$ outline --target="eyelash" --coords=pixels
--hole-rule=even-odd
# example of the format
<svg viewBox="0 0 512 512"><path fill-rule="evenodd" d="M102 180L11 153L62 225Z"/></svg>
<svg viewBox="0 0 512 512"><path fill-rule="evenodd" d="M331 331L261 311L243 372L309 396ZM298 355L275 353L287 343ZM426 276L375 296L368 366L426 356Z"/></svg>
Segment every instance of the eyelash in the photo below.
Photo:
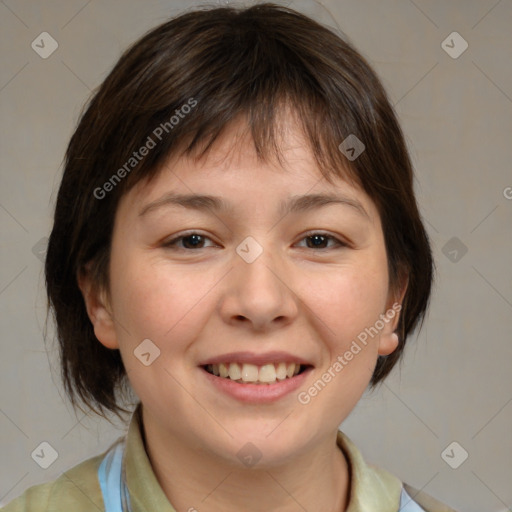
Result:
<svg viewBox="0 0 512 512"><path fill-rule="evenodd" d="M177 247L177 243L182 240L190 237L193 235L198 235L206 239L212 240L207 236L202 234L195 231L183 234L168 241L163 244L164 248L172 250L179 250L188 252L193 251L198 251L206 247L202 247L195 249L190 249L181 247ZM348 244L344 242L333 236L323 232L316 231L312 231L305 234L301 241L316 236L314 235L323 237L329 241L334 241L337 245L338 248L344 247L348 247ZM335 248L337 247L332 247L330 248L321 248L314 252L324 251Z"/></svg>

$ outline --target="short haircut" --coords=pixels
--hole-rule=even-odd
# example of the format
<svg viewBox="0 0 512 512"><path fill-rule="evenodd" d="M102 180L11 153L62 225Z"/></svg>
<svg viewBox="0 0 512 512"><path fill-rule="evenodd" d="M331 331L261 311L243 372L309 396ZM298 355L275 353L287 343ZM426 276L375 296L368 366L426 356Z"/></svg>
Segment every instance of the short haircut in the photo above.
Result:
<svg viewBox="0 0 512 512"><path fill-rule="evenodd" d="M128 412L119 405L118 394L128 382L119 351L106 348L96 338L76 279L88 263L95 288L109 294L109 261L115 213L120 198L138 182L151 182L171 154L199 159L207 153L223 130L239 116L244 116L259 159L266 161L270 154L280 159L280 149L276 139L277 115L290 106L325 179L342 178L362 188L374 202L380 215L388 260L390 290L398 290L405 276L408 280L397 329L399 347L387 357L379 356L370 383L372 387L386 377L400 358L408 335L424 321L433 282L434 264L428 237L414 195L412 165L396 114L377 75L358 51L342 36L290 8L267 3L243 7L226 6L190 10L149 31L127 49L85 106L67 149L45 264L48 311L53 308L61 359L61 374L67 394L75 408L80 400L102 416L105 408L115 413ZM352 134L365 144L365 149L355 160L340 149L340 144ZM133 162L133 152L148 144L150 138L158 143L139 161ZM177 110L189 114L177 117Z"/></svg>

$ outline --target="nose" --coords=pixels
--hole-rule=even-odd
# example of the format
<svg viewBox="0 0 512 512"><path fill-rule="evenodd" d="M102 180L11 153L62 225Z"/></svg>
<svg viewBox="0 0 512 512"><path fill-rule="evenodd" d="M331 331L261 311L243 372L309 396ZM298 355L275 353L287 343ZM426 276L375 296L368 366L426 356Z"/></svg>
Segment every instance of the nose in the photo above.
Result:
<svg viewBox="0 0 512 512"><path fill-rule="evenodd" d="M220 308L221 316L226 323L239 326L245 323L248 329L255 331L265 331L280 328L293 322L297 316L299 309L298 304L299 300L293 288L293 281L291 269L286 267L285 263L269 251L264 251L253 263L248 263L237 255L234 256L234 267L228 274L225 279Z"/></svg>

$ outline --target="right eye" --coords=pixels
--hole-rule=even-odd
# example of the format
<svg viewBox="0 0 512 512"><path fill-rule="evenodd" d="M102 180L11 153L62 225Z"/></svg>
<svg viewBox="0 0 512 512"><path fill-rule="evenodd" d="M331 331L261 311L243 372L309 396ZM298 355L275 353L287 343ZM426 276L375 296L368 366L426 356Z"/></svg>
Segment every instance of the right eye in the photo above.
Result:
<svg viewBox="0 0 512 512"><path fill-rule="evenodd" d="M191 250L203 249L200 244L204 243L204 240L212 240L205 235L195 232L189 232L176 237L164 243L163 247L173 250L175 249L182 250L193 249ZM178 244L183 242L184 246L179 247Z"/></svg>

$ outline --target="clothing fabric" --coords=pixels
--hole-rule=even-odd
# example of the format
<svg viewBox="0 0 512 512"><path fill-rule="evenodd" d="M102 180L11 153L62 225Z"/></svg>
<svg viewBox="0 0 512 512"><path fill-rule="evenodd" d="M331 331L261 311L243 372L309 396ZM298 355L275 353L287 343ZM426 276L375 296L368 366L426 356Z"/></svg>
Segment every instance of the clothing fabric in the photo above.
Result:
<svg viewBox="0 0 512 512"><path fill-rule="evenodd" d="M108 512L176 512L161 488L152 469L144 444L141 409L139 403L131 419L127 435L119 438L106 452L83 462L64 473L55 481L31 487L17 498L1 510L7 512L79 512L103 511ZM427 495L403 483L393 475L382 469L366 464L357 448L343 432L338 431L337 444L346 456L351 472L350 499L346 512L456 512L450 508Z"/></svg>
<svg viewBox="0 0 512 512"><path fill-rule="evenodd" d="M124 449L124 443L118 442L109 451L102 461L98 471L98 475L106 512L132 512L129 497L122 473L122 468ZM399 508L400 512L426 512L409 495L402 487Z"/></svg>

